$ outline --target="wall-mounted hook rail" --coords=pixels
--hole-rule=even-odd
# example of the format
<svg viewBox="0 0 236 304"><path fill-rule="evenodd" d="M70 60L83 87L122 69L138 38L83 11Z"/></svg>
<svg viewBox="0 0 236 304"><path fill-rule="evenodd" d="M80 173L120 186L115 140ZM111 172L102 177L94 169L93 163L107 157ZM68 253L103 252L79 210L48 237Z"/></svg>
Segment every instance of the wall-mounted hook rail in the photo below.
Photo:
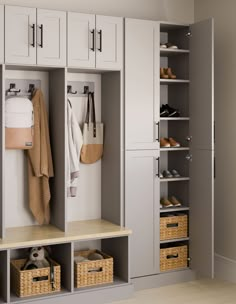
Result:
<svg viewBox="0 0 236 304"><path fill-rule="evenodd" d="M6 96L29 96L31 97L33 93L36 88L41 88L41 80L37 80L17 79L6 79L5 83L6 91Z"/></svg>

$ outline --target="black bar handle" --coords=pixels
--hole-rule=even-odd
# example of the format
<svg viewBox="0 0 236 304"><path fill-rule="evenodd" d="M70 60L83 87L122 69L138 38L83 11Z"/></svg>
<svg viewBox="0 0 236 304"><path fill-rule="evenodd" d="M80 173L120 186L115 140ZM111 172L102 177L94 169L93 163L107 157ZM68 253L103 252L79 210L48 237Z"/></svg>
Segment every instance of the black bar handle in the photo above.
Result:
<svg viewBox="0 0 236 304"><path fill-rule="evenodd" d="M156 139L159 143L160 141L160 124L158 121L156 124L156 129L158 126L158 130L156 136L157 134L156 138L157 137Z"/></svg>
<svg viewBox="0 0 236 304"><path fill-rule="evenodd" d="M92 47L90 48L94 53L95 49L95 32L94 28L91 32L92 36Z"/></svg>
<svg viewBox="0 0 236 304"><path fill-rule="evenodd" d="M39 27L39 28L41 32L41 40L39 45L42 49L43 47L43 25L42 23Z"/></svg>
<svg viewBox="0 0 236 304"><path fill-rule="evenodd" d="M33 47L35 47L35 25L34 23L31 27L33 32L33 41L31 45Z"/></svg>
<svg viewBox="0 0 236 304"><path fill-rule="evenodd" d="M160 177L160 158L159 156L156 160L158 165L158 169L156 173L156 176L159 177Z"/></svg>
<svg viewBox="0 0 236 304"><path fill-rule="evenodd" d="M100 37L100 47L98 49L101 53L102 51L102 30L101 30L99 31L98 32L98 33Z"/></svg>

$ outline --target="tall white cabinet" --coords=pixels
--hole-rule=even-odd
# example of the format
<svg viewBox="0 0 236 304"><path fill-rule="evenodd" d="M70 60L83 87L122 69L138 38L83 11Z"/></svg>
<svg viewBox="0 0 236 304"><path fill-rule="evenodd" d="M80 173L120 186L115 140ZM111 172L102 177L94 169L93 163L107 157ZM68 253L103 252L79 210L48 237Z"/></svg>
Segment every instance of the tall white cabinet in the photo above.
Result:
<svg viewBox="0 0 236 304"><path fill-rule="evenodd" d="M125 170L125 225L134 230L131 239L131 276L136 283L158 281L163 276L167 280L172 280L178 272L163 272L161 268L160 253L162 249L178 246L187 246L188 268L180 269L183 277L194 273L208 277L214 276L214 151L214 46L214 30L213 21L209 20L188 26L174 23L126 19L125 24L125 152L126 157ZM164 240L160 240L160 223L162 218L183 215L188 215L188 230L187 237ZM160 199L164 197L168 198L174 194L181 202L182 206L178 208L160 208ZM166 104L180 110L180 117L161 117L159 110L161 106ZM182 144L180 148L161 148L159 141L161 137L173 137ZM171 67L177 79L160 79L160 67ZM168 169L176 169L180 174L180 178L162 178L161 172ZM160 48L160 44L169 42L176 45L179 49ZM167 256L167 259L179 259L177 254ZM167 227L178 227L178 222L174 224ZM206 71L202 73L202 66L206 66Z"/></svg>
<svg viewBox="0 0 236 304"><path fill-rule="evenodd" d="M3 63L4 61L4 6L2 5L0 5L0 63Z"/></svg>

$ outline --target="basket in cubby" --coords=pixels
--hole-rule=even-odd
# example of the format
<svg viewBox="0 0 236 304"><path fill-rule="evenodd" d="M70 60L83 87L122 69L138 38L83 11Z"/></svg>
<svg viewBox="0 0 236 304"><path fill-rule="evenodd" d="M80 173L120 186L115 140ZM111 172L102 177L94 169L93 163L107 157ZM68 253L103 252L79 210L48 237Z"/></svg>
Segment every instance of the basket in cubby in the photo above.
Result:
<svg viewBox="0 0 236 304"><path fill-rule="evenodd" d="M53 266L53 279L54 283L52 285L51 278L51 269L50 267L34 269L30 270L20 270L25 265L26 259L19 259L17 260L11 260L11 287L13 292L19 297L26 297L47 294L55 292L59 292L61 289L61 268L59 264L54 261L50 259Z"/></svg>
<svg viewBox="0 0 236 304"><path fill-rule="evenodd" d="M181 245L181 246L162 248L160 250L160 270L161 272L185 268L188 266L188 246L186 245Z"/></svg>
<svg viewBox="0 0 236 304"><path fill-rule="evenodd" d="M184 214L180 215L174 215L162 217L160 219L160 239L161 241L175 239L188 237L188 215Z"/></svg>
<svg viewBox="0 0 236 304"><path fill-rule="evenodd" d="M103 256L103 259L99 260L95 260L78 262L75 261L75 287L78 288L90 286L96 286L94 285L113 283L113 258L110 256L98 250L87 250L83 251L75 252L74 256L81 256L86 258L92 253L97 253Z"/></svg>

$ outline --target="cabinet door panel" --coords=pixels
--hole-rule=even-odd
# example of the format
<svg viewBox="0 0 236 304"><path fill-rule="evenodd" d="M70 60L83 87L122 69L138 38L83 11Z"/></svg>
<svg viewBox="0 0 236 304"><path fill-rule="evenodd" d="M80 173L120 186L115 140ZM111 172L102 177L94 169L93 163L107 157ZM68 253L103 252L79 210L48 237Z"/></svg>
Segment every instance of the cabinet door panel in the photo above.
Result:
<svg viewBox="0 0 236 304"><path fill-rule="evenodd" d="M158 90L159 70L159 61L157 44L159 44L159 31L157 22L130 19L126 19L125 26L125 109L126 149L159 149L159 132L157 124L159 120L159 94Z"/></svg>
<svg viewBox="0 0 236 304"><path fill-rule="evenodd" d="M158 273L159 265L159 228L159 182L156 173L159 168L157 168L157 159L159 156L159 151L128 151L126 154L125 185L126 192L125 197L125 225L131 229L132 229L131 241L130 246L132 259L130 260L131 266L131 277L138 277Z"/></svg>
<svg viewBox="0 0 236 304"><path fill-rule="evenodd" d="M65 66L66 64L66 12L37 9L37 40L38 44L37 53L37 63L42 65L46 65Z"/></svg>
<svg viewBox="0 0 236 304"><path fill-rule="evenodd" d="M95 15L84 14L76 13L72 13L68 12L68 46L67 50L68 58L68 66L75 67L91 68L95 68Z"/></svg>
<svg viewBox="0 0 236 304"><path fill-rule="evenodd" d="M11 6L6 6L5 9L5 59L6 63L27 64L36 64L36 46L33 45L33 24L36 28L36 8L17 7Z"/></svg>
<svg viewBox="0 0 236 304"><path fill-rule="evenodd" d="M103 69L110 69L119 70L123 68L123 18L118 17L100 16L96 16L96 67Z"/></svg>
<svg viewBox="0 0 236 304"><path fill-rule="evenodd" d="M208 20L197 23L191 26L191 31L192 35L190 39L190 133L192 136L192 147L198 149L205 149L209 150L214 149L214 36L213 32L214 30L213 19Z"/></svg>
<svg viewBox="0 0 236 304"><path fill-rule="evenodd" d="M190 246L191 268L197 272L201 276L210 277L214 277L214 152L205 150L192 150L193 161L190 164L190 235Z"/></svg>
<svg viewBox="0 0 236 304"><path fill-rule="evenodd" d="M0 5L0 63L3 63L4 61L4 6Z"/></svg>

